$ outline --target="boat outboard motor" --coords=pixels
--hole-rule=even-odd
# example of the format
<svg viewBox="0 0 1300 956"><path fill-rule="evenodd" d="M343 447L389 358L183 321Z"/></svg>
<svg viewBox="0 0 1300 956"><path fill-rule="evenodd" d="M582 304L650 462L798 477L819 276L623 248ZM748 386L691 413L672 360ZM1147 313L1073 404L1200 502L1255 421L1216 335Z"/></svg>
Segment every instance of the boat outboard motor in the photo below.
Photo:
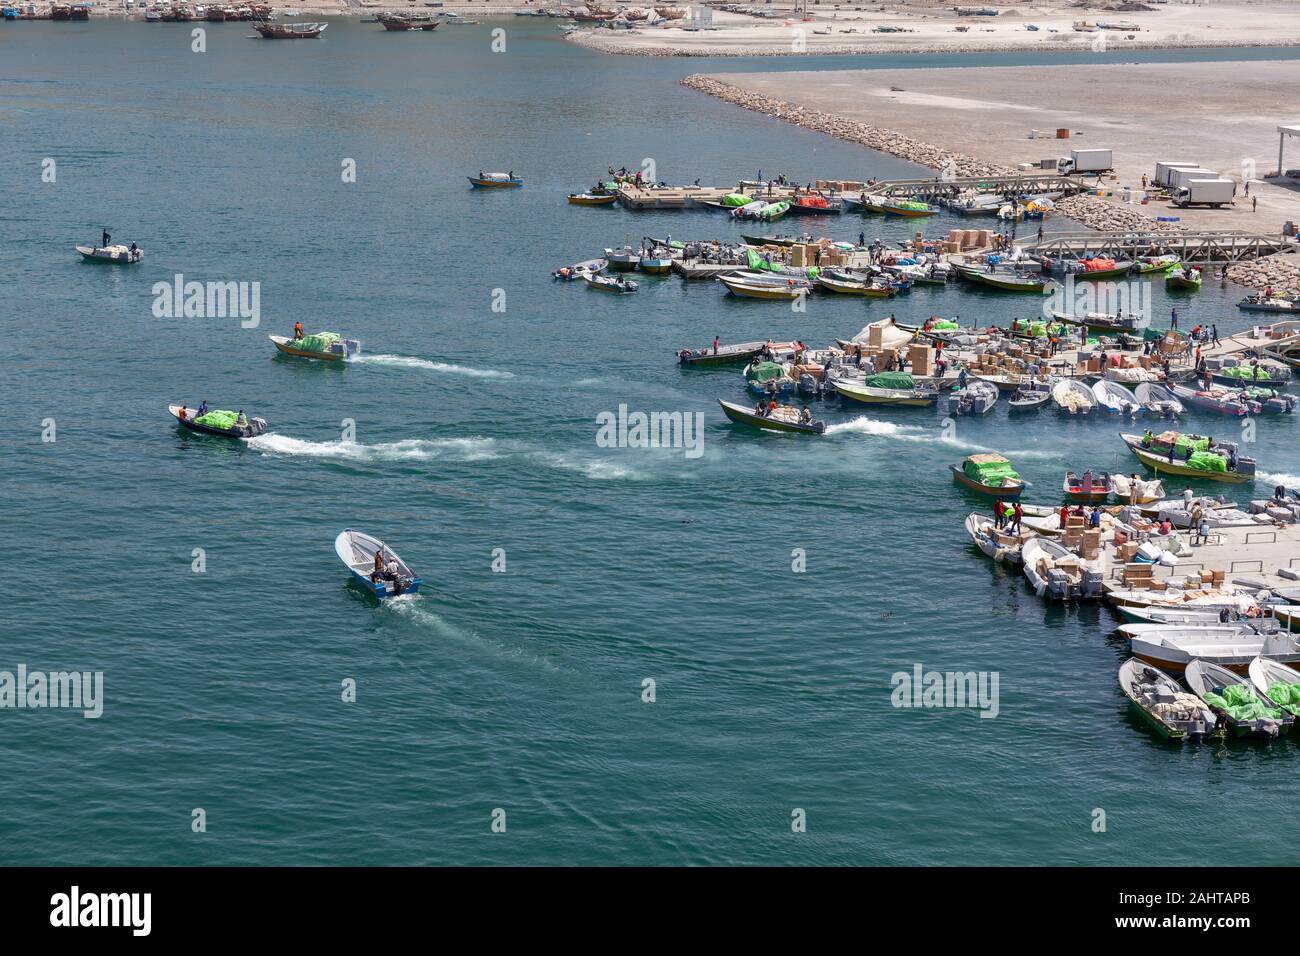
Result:
<svg viewBox="0 0 1300 956"><path fill-rule="evenodd" d="M1063 570L1057 569L1048 570L1047 586L1046 590L1049 596L1058 600L1066 600L1071 594L1071 584L1069 576Z"/></svg>
<svg viewBox="0 0 1300 956"><path fill-rule="evenodd" d="M1085 568L1082 570L1081 587L1081 596L1086 598L1091 597L1095 597L1101 593L1103 582L1103 576L1100 571L1092 569Z"/></svg>

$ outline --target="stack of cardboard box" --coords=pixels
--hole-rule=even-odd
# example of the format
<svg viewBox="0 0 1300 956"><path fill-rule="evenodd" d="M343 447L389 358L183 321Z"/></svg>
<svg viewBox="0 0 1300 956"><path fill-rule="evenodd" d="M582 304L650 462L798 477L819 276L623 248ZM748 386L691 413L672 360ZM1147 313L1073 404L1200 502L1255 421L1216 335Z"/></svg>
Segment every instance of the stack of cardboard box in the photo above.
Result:
<svg viewBox="0 0 1300 956"><path fill-rule="evenodd" d="M1137 589L1144 589L1151 588L1153 583L1154 565L1140 562L1126 562L1124 565L1123 582L1126 587Z"/></svg>
<svg viewBox="0 0 1300 956"><path fill-rule="evenodd" d="M916 376L927 377L933 375L933 350L930 346L913 344L909 347L908 358L912 374Z"/></svg>

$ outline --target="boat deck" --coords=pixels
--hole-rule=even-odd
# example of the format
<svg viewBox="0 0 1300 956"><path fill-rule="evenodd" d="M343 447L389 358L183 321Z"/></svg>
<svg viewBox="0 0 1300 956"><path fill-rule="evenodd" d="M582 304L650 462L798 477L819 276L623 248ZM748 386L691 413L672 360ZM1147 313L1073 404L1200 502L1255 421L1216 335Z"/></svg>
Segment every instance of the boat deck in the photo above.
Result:
<svg viewBox="0 0 1300 956"><path fill-rule="evenodd" d="M705 202L719 202L725 196L737 191L735 187L660 187L640 186L625 183L618 188L619 202L626 208L635 210L654 209L688 209ZM790 198L793 193L793 187L774 187L770 193L765 188L754 197L773 201Z"/></svg>

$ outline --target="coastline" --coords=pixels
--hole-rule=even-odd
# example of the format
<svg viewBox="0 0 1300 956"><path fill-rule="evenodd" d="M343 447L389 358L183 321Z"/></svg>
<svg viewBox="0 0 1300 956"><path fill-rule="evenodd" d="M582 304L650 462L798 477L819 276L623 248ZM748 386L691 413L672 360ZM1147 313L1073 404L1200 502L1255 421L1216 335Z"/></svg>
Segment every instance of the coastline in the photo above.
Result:
<svg viewBox="0 0 1300 956"><path fill-rule="evenodd" d="M749 110L933 169L960 177L1016 174L1013 163L994 161L993 155L1009 158L1020 150L1060 151L1068 141L1010 141L985 127L983 136L974 136L983 94L1005 107L1007 89L991 86L1000 68L974 68L962 96L940 97L919 87L926 81L944 89L943 70L880 71L827 71L810 73L691 75L682 79L683 86ZM1172 210L1163 205L1119 201L1124 182L1138 186L1137 163L1129 162L1129 168L1108 178L1109 199L1085 193L1058 201L1055 214L1093 230L1171 234L1228 228L1276 235L1280 226L1262 227L1253 216L1253 203L1222 210ZM1228 270L1232 280L1252 288L1289 288L1300 292L1300 266L1290 254L1235 264ZM1279 224L1288 212L1300 206L1300 193L1258 180L1250 180ZM1010 125L1064 118L1080 123L1084 118L1064 106L1046 111L1034 106ZM963 151L933 142L951 137L963 143ZM1144 128L1140 133L1160 148L1158 131ZM1049 71L1074 67L1004 68ZM904 116L913 124L911 129L896 128ZM1024 79L1044 82L1037 71ZM1105 122L1089 117L1093 125L1104 129ZM907 87L885 85L896 78ZM1240 70L1240 64L1227 64L1227 71ZM1121 74L1114 79L1121 85L1128 81ZM985 156L971 155L977 145ZM1119 137L1113 128L1106 135Z"/></svg>

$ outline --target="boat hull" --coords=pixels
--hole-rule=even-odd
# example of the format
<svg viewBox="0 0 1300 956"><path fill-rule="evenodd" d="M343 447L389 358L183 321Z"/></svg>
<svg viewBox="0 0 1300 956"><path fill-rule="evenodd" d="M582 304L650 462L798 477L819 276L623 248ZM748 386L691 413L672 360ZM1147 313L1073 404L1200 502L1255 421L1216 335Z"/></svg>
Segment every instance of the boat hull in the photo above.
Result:
<svg viewBox="0 0 1300 956"><path fill-rule="evenodd" d="M814 422L807 425L759 416L751 410L739 405L719 400L719 404L729 420L767 431L806 434L823 434L825 430L825 422Z"/></svg>
<svg viewBox="0 0 1300 956"><path fill-rule="evenodd" d="M474 188L491 189L501 189L518 188L522 187L523 183L522 179L505 179L501 180L493 179L481 179L474 177L466 177Z"/></svg>
<svg viewBox="0 0 1300 956"><path fill-rule="evenodd" d="M835 389L841 397L855 403L866 405L878 405L908 407L929 407L935 405L938 399L938 392L918 394L914 391L877 388L835 382Z"/></svg>
<svg viewBox="0 0 1300 956"><path fill-rule="evenodd" d="M968 489L983 495L1008 501L1018 500L1023 492L1023 484L1015 486L988 486L976 481L966 474L960 465L949 465L955 481Z"/></svg>
<svg viewBox="0 0 1300 956"><path fill-rule="evenodd" d="M691 367L716 367L728 365L747 363L757 356L762 350L763 343L756 343L751 347L729 350L720 349L718 353L714 353L710 350L702 350L695 352L684 350L678 353L679 363L684 366Z"/></svg>
<svg viewBox="0 0 1300 956"><path fill-rule="evenodd" d="M296 348L287 341L282 341L278 338L272 338L271 340L275 346L281 353L294 356L330 362L340 363L344 361L346 356L343 354L312 351Z"/></svg>
<svg viewBox="0 0 1300 956"><path fill-rule="evenodd" d="M610 206L617 202L618 198L617 193L606 196L580 195L571 195L567 198L569 204L581 206Z"/></svg>
<svg viewBox="0 0 1300 956"><path fill-rule="evenodd" d="M1176 461L1171 463L1165 455L1149 451L1125 438L1126 443L1134 455L1147 467L1158 474L1167 474L1216 481L1223 483L1242 484L1253 482L1255 476L1232 472L1209 472L1188 467Z"/></svg>

